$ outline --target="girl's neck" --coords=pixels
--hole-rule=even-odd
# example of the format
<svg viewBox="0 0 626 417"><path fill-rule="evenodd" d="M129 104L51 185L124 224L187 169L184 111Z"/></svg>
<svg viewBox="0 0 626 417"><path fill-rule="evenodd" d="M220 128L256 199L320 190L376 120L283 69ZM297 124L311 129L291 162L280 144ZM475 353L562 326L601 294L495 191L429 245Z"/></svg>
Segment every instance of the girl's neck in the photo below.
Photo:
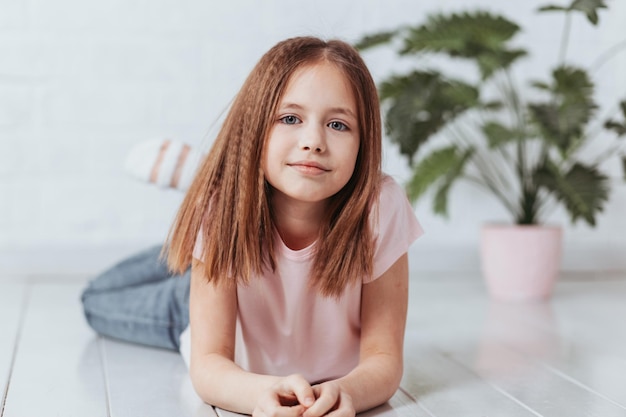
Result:
<svg viewBox="0 0 626 417"><path fill-rule="evenodd" d="M284 198L284 196L274 195L272 199L273 210L275 214L275 221L278 232L284 244L291 250L300 250L309 246L317 240L320 227L324 217L327 205L325 201L312 203L292 200Z"/></svg>

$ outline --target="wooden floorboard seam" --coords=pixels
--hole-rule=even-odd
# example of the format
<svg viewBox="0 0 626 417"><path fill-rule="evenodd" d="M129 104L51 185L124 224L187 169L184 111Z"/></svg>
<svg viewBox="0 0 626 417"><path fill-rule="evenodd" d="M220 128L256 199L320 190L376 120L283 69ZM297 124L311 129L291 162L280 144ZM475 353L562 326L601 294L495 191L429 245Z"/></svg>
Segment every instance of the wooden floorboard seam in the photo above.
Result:
<svg viewBox="0 0 626 417"><path fill-rule="evenodd" d="M472 368L467 366L466 364L456 358L452 355L448 355L443 352L436 352L444 358L454 363L473 375L475 376L494 390L529 412L538 417L546 417L512 395L507 391L496 384L486 379Z"/></svg>
<svg viewBox="0 0 626 417"><path fill-rule="evenodd" d="M419 402L417 404L422 411L423 411L431 417L438 417L432 413L431 412L426 406Z"/></svg>
<svg viewBox="0 0 626 417"><path fill-rule="evenodd" d="M539 364L551 372L569 382L575 385L584 389L590 393L595 395L617 406L622 409L626 410L626 406L599 392L578 380L568 375L562 371L542 361L538 361Z"/></svg>
<svg viewBox="0 0 626 417"><path fill-rule="evenodd" d="M401 386L399 386L398 390L400 391L408 398L413 402L417 404L417 399Z"/></svg>
<svg viewBox="0 0 626 417"><path fill-rule="evenodd" d="M19 315L17 329L15 334L11 359L8 372L6 376L7 380L4 392L3 393L0 411L0 417L3 417L10 388L13 371L20 343L22 330L30 298L31 286L29 282L25 287Z"/></svg>
<svg viewBox="0 0 626 417"><path fill-rule="evenodd" d="M546 362L531 356L507 342L500 342L504 347L527 359L545 369L549 372L568 382L573 384L585 390L590 393L603 399L625 410L626 410L626 406L597 391L593 388L580 381L574 377L569 375L565 372L553 366Z"/></svg>
<svg viewBox="0 0 626 417"><path fill-rule="evenodd" d="M420 402L411 394L401 386L398 389L407 398L411 400L411 402L421 409L422 410L427 414L432 417L437 417L434 415Z"/></svg>

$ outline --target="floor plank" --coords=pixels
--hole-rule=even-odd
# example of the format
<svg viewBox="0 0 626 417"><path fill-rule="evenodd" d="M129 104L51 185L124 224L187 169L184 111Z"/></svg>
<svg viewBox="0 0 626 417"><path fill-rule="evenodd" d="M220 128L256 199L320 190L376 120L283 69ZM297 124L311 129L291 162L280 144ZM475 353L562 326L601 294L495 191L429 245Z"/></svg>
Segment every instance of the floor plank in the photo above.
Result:
<svg viewBox="0 0 626 417"><path fill-rule="evenodd" d="M571 283L563 288L562 295L552 301L558 326L562 334L569 340L575 341L582 346L588 346L601 351L605 354L610 354L626 360L626 327L619 318L626 316L626 280L610 280L608 281Z"/></svg>
<svg viewBox="0 0 626 417"><path fill-rule="evenodd" d="M418 403L429 415L439 417L483 417L487 415L514 417L528 417L538 415L500 392L482 378L451 360L438 351L409 342L405 359L405 374L401 385Z"/></svg>
<svg viewBox="0 0 626 417"><path fill-rule="evenodd" d="M359 417L431 417L415 400L402 389L399 389L387 403L368 411L358 414Z"/></svg>
<svg viewBox="0 0 626 417"><path fill-rule="evenodd" d="M626 417L626 331L620 318L626 316L626 278L561 281L552 300L544 303L497 303L489 299L481 282L470 276L465 281L459 274L439 279L412 279L405 349L405 371L402 388L390 402L358 417L388 417L569 416ZM212 416L233 417L238 415L214 410L199 399L193 390L184 364L177 353L127 344L97 337L85 324L78 298L83 282L55 279L34 281L4 280L0 282L0 383L4 388L12 368L3 417L51 415L74 416ZM20 312L25 304L22 324L19 328ZM14 362L13 351L17 339L17 348Z"/></svg>
<svg viewBox="0 0 626 417"><path fill-rule="evenodd" d="M495 344L495 349L490 349L487 342L482 345L482 357L497 357L498 344L502 344L509 349L532 358L547 369L563 378L626 408L626 360L623 356L626 345L626 331L622 330L614 317L626 317L626 309L623 305L624 294L620 296L618 305L612 306L610 300L615 297L615 289L609 284L605 289L613 295L596 299L597 306L589 306L595 316L603 310L612 311L610 317L600 317L592 322L593 331L583 320L569 323L571 330L563 330L563 324L570 321L573 314L564 312L562 308L555 308L553 304L563 304L563 301L522 305L508 305L504 303L492 303L491 319L486 327L485 336L489 343ZM587 295L593 292L577 284ZM592 296L587 296L584 303L591 304ZM590 332L595 332L596 337L590 338L586 335ZM576 306L584 304L577 301Z"/></svg>
<svg viewBox="0 0 626 417"><path fill-rule="evenodd" d="M79 297L81 284L33 284L31 289L5 407L3 417L14 417L56 415L67 417L107 416L103 374L99 356L92 353L89 347L93 337L80 313Z"/></svg>
<svg viewBox="0 0 626 417"><path fill-rule="evenodd" d="M624 365L618 355L606 356L600 348L607 349L609 339L622 352L624 333L615 317L623 317L626 313L623 300L626 293L624 283L608 282L586 283L562 283L553 301L544 303L497 303L489 300L485 295L467 288L459 294L458 288L443 295L446 285L438 288L423 287L415 298L424 313L434 315L428 318L418 311L411 310L409 320L411 331L421 330L421 338L448 358L512 401L538 415L599 416L624 416ZM446 390L459 381L459 374L446 384ZM494 407L482 404L485 413ZM611 365L600 368L598 364L607 362ZM412 381L423 376L416 375L408 378ZM587 332L593 333L596 337L584 337ZM572 328L563 330L563 323ZM571 356L573 351L578 353L578 357ZM435 380L431 374L426 379Z"/></svg>
<svg viewBox="0 0 626 417"><path fill-rule="evenodd" d="M503 345L499 346L493 345L491 357L483 357L481 361L477 361L474 352L450 350L449 355L461 364L478 375L504 395L514 399L540 415L561 415L571 417L626 417L626 409L618 405L586 387L572 382L538 363L535 358L519 354Z"/></svg>
<svg viewBox="0 0 626 417"><path fill-rule="evenodd" d="M157 349L120 342L109 339L103 339L105 363L105 367L108 384L111 414L117 417L141 417L202 416L209 417L214 414L213 408L202 402L193 391L186 367L181 357L178 353L161 349Z"/></svg>

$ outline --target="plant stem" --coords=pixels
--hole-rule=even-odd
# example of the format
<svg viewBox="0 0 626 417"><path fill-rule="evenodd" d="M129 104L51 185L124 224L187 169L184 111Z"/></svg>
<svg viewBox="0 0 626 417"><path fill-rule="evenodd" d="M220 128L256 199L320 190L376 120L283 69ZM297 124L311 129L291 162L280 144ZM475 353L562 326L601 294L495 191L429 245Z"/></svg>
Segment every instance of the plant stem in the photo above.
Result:
<svg viewBox="0 0 626 417"><path fill-rule="evenodd" d="M548 198L544 196L544 197L538 196L541 201L538 205L537 214L537 220L542 219L547 219L552 212L558 207L556 200Z"/></svg>
<svg viewBox="0 0 626 417"><path fill-rule="evenodd" d="M481 179L468 174L465 174L463 177L469 181L474 183L492 192L496 197L501 202L514 218L517 218L517 212L515 206L511 203L508 200L496 187L484 178L483 178L481 173Z"/></svg>
<svg viewBox="0 0 626 417"><path fill-rule="evenodd" d="M507 68L502 71L504 72L505 80L507 84L514 116L516 117L518 123L522 123L521 114L522 116L521 107L521 100L514 85L514 83L510 72ZM508 98L508 93L504 95Z"/></svg>
<svg viewBox="0 0 626 417"><path fill-rule="evenodd" d="M494 174L491 168L493 163L492 159L484 158L480 149L477 149L474 155L475 160L472 161L473 164L480 178L469 175L464 175L470 180L477 183L491 191L503 204L508 211L515 217L517 216L515 205L511 203L505 194L501 190L510 190L511 186L502 180L504 179L496 173L499 171L496 168ZM461 142L465 142L469 148L471 145L464 135L462 135L452 129L450 129L460 140Z"/></svg>
<svg viewBox="0 0 626 417"><path fill-rule="evenodd" d="M567 11L562 35L561 42L559 58L559 64L562 65L564 64L567 52L567 51L571 29L571 22L572 18L571 15L571 11Z"/></svg>
<svg viewBox="0 0 626 417"><path fill-rule="evenodd" d="M497 149L498 152L501 156L505 163L505 166L508 167L513 166L515 163L513 156L510 154L504 146L498 146ZM477 112L480 119L480 124L481 122L483 127L486 123L486 120L484 116L484 110ZM481 126L480 126L475 123L473 126L475 131L480 131L482 130Z"/></svg>
<svg viewBox="0 0 626 417"><path fill-rule="evenodd" d="M612 146L596 157L592 164L597 165L599 165L604 162L608 159L612 157L619 156L622 149L622 145L620 142L620 144Z"/></svg>
<svg viewBox="0 0 626 417"><path fill-rule="evenodd" d="M476 152L474 153L475 157L479 160L480 164L475 164L484 180L497 188L505 190L510 189L510 184L504 181L503 177L497 174L503 170L493 166L495 162L493 159L483 157L482 150L478 145L475 145ZM459 142L465 142L466 147L473 147L467 138L468 135L461 134L451 127L450 128L451 133L454 134ZM479 141L473 141L477 143Z"/></svg>
<svg viewBox="0 0 626 417"><path fill-rule="evenodd" d="M594 72L598 70L607 62L614 56L622 49L626 49L626 40L624 40L613 46L604 52L600 55L596 59L589 67L589 72Z"/></svg>
<svg viewBox="0 0 626 417"><path fill-rule="evenodd" d="M516 126L516 129L520 132L524 132L524 116L522 110L521 101L518 95L510 73L507 69L503 69L504 79L505 85L500 87L501 93L509 102L509 108L513 122ZM519 138L517 141L517 169L518 175L522 181L522 186L526 177L526 155L523 138Z"/></svg>
<svg viewBox="0 0 626 417"><path fill-rule="evenodd" d="M513 82L512 77L508 69L504 68L502 69L504 76L504 85L495 84L500 91L501 95L505 98L508 103L507 107L510 112L511 120L518 132L524 132L524 118L521 101ZM517 156L517 161L515 162L517 174L520 180L520 184L523 190L525 185L526 171L526 154L524 144L524 138L517 138L516 142Z"/></svg>

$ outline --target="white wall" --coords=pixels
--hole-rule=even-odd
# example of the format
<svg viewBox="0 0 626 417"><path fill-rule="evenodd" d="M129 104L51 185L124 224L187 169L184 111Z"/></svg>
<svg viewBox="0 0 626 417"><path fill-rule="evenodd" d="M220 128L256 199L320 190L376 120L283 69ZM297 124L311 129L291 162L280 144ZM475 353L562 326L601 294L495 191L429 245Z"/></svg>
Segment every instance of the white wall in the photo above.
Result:
<svg viewBox="0 0 626 417"><path fill-rule="evenodd" d="M269 47L285 37L308 34L354 41L367 32L422 21L425 14L439 10L463 10L480 5L514 18L526 29L518 42L534 52L518 75L544 76L554 61L562 26L560 17L534 14L539 1L520 2L447 0L320 0L316 1L254 0L207 1L203 0L0 0L0 271L59 271L97 269L131 250L162 240L182 196L174 191L164 191L132 181L121 171L125 154L132 145L148 138L172 137L206 148L219 126L219 119L252 66ZM428 201L415 208L428 234L412 249L414 269L477 269L477 246L480 224L487 220L509 220L492 199L467 186L454 189L450 220L433 217ZM550 221L566 226L565 269L626 269L626 186L617 178L611 201L595 230L581 224L572 228L563 213L557 213ZM570 56L588 64L604 50L625 38L626 2L613 0L610 11L601 14L601 28L592 30L582 18L576 20ZM600 103L614 103L626 94L626 52L598 71ZM390 53L372 52L364 55L377 81L387 75L396 62ZM386 146L385 167L402 182L409 172L392 147Z"/></svg>

